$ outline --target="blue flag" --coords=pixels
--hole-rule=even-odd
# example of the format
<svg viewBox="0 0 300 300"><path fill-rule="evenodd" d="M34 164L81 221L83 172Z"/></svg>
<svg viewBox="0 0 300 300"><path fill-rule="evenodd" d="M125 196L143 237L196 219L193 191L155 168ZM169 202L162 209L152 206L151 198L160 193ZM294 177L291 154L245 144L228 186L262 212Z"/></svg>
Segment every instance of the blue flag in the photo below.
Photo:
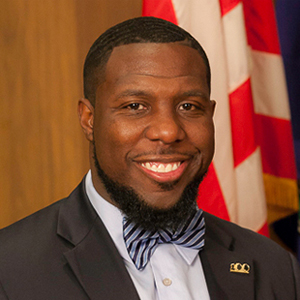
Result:
<svg viewBox="0 0 300 300"><path fill-rule="evenodd" d="M294 145L296 159L297 169L298 186L299 186L300 176L300 0L276 0L276 12L282 55L285 69L291 110ZM286 237L290 235L290 241L294 241L293 236L297 235L296 231L297 223L297 218L299 223L299 218L295 217L296 222L291 222L295 225L295 229L287 230L284 233ZM300 261L300 236L298 236L298 257ZM290 223L291 219L287 222Z"/></svg>

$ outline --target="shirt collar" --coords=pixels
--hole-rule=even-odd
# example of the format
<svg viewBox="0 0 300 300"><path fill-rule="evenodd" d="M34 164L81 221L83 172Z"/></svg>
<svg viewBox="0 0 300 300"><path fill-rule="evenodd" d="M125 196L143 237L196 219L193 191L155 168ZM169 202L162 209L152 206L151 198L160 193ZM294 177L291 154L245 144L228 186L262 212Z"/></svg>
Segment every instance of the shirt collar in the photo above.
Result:
<svg viewBox="0 0 300 300"><path fill-rule="evenodd" d="M92 205L101 219L109 233L119 252L123 259L127 260L131 262L131 260L127 251L125 243L123 237L123 224L122 226L123 217L122 212L118 208L107 201L102 197L98 193L94 187L92 180L91 169L87 174L85 182L86 186L87 195Z"/></svg>

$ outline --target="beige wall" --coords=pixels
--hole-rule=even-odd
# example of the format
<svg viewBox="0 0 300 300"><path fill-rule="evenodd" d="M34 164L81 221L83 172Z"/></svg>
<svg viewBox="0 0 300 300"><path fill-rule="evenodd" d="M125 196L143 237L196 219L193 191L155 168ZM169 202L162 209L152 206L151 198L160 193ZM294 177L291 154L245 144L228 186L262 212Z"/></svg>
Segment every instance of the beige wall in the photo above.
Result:
<svg viewBox="0 0 300 300"><path fill-rule="evenodd" d="M141 14L141 0L1 0L0 5L0 115L0 228L5 226L67 195L79 182L88 169L87 144L79 127L76 110L77 102L82 95L82 68L84 57L93 41L107 28L121 21Z"/></svg>

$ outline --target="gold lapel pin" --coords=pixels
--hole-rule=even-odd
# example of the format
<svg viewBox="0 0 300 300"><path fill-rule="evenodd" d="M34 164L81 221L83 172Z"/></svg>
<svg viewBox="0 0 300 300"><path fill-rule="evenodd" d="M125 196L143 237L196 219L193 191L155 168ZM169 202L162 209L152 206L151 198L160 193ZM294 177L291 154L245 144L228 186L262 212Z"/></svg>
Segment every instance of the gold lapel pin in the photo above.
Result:
<svg viewBox="0 0 300 300"><path fill-rule="evenodd" d="M230 266L230 272L239 273L249 274L250 270L250 268L249 264L245 263L242 264L238 262L234 263L231 263Z"/></svg>

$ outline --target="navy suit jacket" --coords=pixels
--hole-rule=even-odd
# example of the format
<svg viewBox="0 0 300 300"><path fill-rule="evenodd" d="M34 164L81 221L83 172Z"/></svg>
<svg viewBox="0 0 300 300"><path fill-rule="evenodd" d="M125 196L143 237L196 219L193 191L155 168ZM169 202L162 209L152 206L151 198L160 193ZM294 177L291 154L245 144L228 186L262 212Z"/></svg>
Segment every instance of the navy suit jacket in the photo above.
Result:
<svg viewBox="0 0 300 300"><path fill-rule="evenodd" d="M83 181L70 196L0 231L0 300L8 299L15 300L25 299L32 300L75 299L135 300L139 299L136 289L114 244L101 220L89 202L85 190ZM204 250L200 252L201 259L211 299L250 300L250 299L263 300L281 299L285 300L300 299L300 276L298 263L292 256L275 243L264 237L217 218L205 212L206 228L206 238ZM235 262L246 263L251 267L249 274L234 273L230 272L230 264Z"/></svg>

